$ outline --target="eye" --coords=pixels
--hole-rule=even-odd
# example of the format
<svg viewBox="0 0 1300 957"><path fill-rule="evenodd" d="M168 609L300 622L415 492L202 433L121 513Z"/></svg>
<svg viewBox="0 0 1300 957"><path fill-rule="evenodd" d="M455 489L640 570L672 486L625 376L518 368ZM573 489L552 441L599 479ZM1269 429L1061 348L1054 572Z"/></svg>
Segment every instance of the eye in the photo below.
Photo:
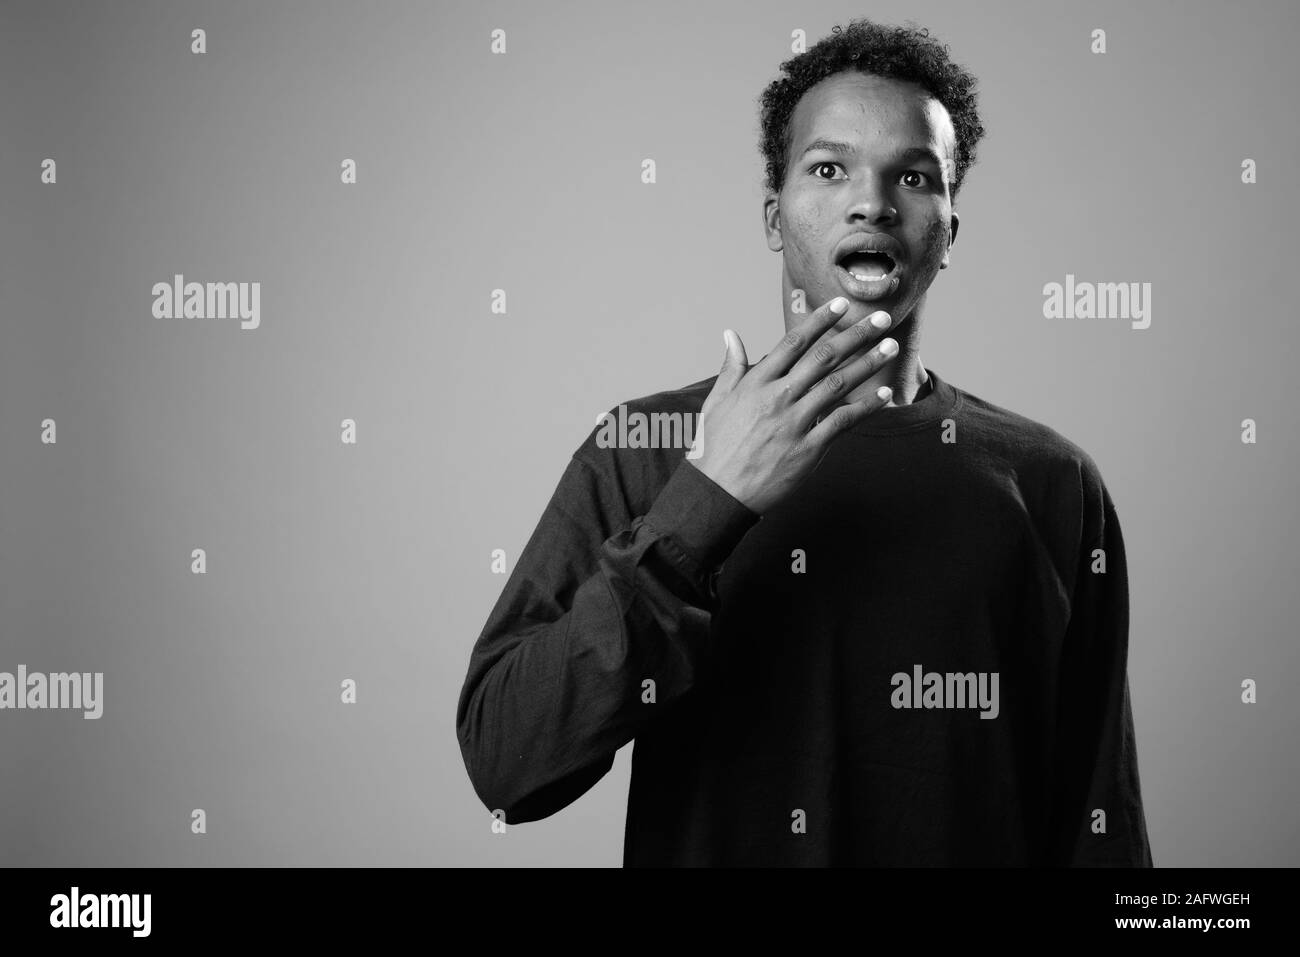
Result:
<svg viewBox="0 0 1300 957"><path fill-rule="evenodd" d="M904 177L913 176L923 177L925 181L929 180L928 175L916 170L908 170L903 175ZM918 184L903 184L906 185L912 185L919 187L924 184L916 183Z"/></svg>
<svg viewBox="0 0 1300 957"><path fill-rule="evenodd" d="M824 169L836 169L841 164L829 162L821 162L812 166L809 171L819 178L825 178L818 175L818 171Z"/></svg>

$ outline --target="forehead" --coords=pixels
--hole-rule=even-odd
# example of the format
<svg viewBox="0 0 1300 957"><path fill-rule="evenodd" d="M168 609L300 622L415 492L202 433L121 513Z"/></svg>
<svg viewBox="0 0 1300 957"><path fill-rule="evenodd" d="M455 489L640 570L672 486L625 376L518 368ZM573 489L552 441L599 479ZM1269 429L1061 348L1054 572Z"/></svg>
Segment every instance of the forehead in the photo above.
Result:
<svg viewBox="0 0 1300 957"><path fill-rule="evenodd" d="M806 92L797 104L790 121L790 147L795 157L812 140L820 138L845 140L863 149L932 145L941 156L951 158L955 150L955 131L947 109L919 84L845 70L821 81Z"/></svg>

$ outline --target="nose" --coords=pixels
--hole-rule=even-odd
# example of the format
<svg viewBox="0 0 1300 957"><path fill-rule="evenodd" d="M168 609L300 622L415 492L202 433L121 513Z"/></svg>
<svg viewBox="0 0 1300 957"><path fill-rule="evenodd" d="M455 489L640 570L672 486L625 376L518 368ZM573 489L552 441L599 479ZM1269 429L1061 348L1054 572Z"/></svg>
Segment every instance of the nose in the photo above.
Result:
<svg viewBox="0 0 1300 957"><path fill-rule="evenodd" d="M898 213L894 205L888 188L878 177L869 176L863 178L862 183L853 193L851 204L847 211L847 216L850 221L862 220L871 223L890 223L897 219Z"/></svg>

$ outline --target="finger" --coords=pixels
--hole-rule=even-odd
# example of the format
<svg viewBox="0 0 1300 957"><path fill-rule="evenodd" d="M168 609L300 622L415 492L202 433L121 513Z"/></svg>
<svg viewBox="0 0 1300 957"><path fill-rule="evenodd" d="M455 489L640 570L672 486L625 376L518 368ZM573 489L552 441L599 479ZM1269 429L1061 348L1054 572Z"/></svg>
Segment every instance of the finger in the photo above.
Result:
<svg viewBox="0 0 1300 957"><path fill-rule="evenodd" d="M824 333L838 322L848 310L848 300L843 297L835 297L814 310L805 320L789 330L785 336L750 372L758 376L760 381L771 381L786 374L794 364Z"/></svg>
<svg viewBox="0 0 1300 957"><path fill-rule="evenodd" d="M881 386L879 390L863 399L842 405L832 410L806 434L801 444L809 449L812 454L820 454L833 439L880 409L892 405L892 390L887 386Z"/></svg>
<svg viewBox="0 0 1300 957"><path fill-rule="evenodd" d="M785 377L785 386L792 401L796 401L833 371L844 372L856 354L868 347L888 329L892 321L888 312L877 311L860 320L852 326L817 344L803 355L794 365Z"/></svg>
<svg viewBox="0 0 1300 957"><path fill-rule="evenodd" d="M819 423L835 409L854 404L847 397L843 397L820 410L815 417L815 423ZM896 408L899 408L891 395L890 401L884 403L878 411Z"/></svg>
<svg viewBox="0 0 1300 957"><path fill-rule="evenodd" d="M721 398L732 390L748 370L747 358L744 346L738 334L727 328L723 333L725 353L721 369L700 410L700 415L704 416L714 408Z"/></svg>
<svg viewBox="0 0 1300 957"><path fill-rule="evenodd" d="M734 331L727 329L723 333L725 350L723 363L712 390L706 399L706 403L716 395L721 395L730 391L747 372L747 358L743 343Z"/></svg>
<svg viewBox="0 0 1300 957"><path fill-rule="evenodd" d="M821 413L834 404L840 402L858 386L876 374L898 355L898 342L887 336L864 355L840 369L831 370L794 404L795 420L801 428L806 428Z"/></svg>
<svg viewBox="0 0 1300 957"><path fill-rule="evenodd" d="M737 381L748 372L748 364L747 353L739 334L727 328L724 332L724 340L727 344L727 350L724 362L724 371Z"/></svg>

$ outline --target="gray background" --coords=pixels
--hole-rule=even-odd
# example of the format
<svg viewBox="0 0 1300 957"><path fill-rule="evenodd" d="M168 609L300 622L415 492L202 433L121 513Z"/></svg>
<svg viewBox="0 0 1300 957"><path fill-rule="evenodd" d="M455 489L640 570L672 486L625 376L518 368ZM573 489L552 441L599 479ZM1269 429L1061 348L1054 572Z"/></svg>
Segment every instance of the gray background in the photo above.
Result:
<svg viewBox="0 0 1300 957"><path fill-rule="evenodd" d="M1133 592L1130 672L1148 823L1156 865L1295 865L1298 854L1296 408L1288 364L1298 353L1294 302L1296 6L1285 3L437 3L3 3L0 16L0 669L105 671L105 717L87 722L76 712L0 711L0 863L24 865L619 864L630 746L597 788L557 816L494 836L460 761L453 718L471 647L505 581L489 569L492 548L517 557L570 455L607 407L716 374L728 325L758 357L783 334L779 259L763 243L756 99L803 28L810 44L855 15L928 25L979 78L987 137L959 200L961 234L929 300L922 359L959 387L1056 428L1095 456L1124 522ZM262 282L262 325L153 319L151 286L177 272L197 281ZM1070 272L1083 281L1152 282L1153 325L1043 319L1042 286ZM208 575L189 573L191 548L208 549ZM1259 680L1259 704L1239 703L1244 677ZM1259 184L1239 183L1242 158L1259 162ZM508 54L489 55L491 29L507 30ZM339 184L340 161L358 161L358 185ZM1107 29L1108 54L1088 52L1093 27ZM1259 444L1240 444L1244 417L1259 421ZM489 294L507 289L509 315L490 314ZM58 420L58 445L39 443L44 417ZM344 417L358 420L358 445L338 441ZM358 704L340 704L339 682L357 679ZM39 182L43 158L58 160L58 185ZM208 834L189 833L194 807L208 811ZM658 184L640 183L642 158L658 161ZM208 53L190 53L192 28L208 30Z"/></svg>

